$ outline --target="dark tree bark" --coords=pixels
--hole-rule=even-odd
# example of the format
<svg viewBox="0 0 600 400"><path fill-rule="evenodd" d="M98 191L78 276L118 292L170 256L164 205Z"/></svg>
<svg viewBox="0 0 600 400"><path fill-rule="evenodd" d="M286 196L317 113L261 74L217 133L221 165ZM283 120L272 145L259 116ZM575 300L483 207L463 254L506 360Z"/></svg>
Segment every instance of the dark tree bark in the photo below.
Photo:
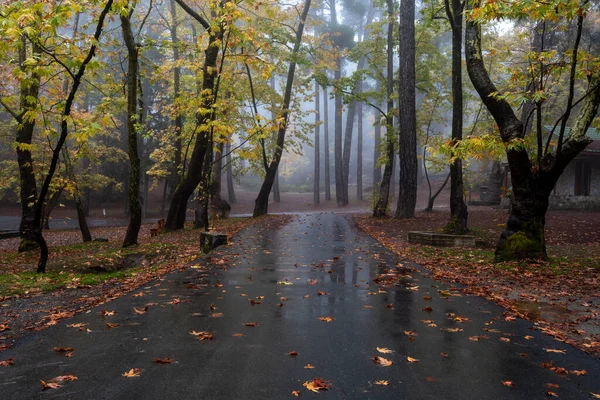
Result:
<svg viewBox="0 0 600 400"><path fill-rule="evenodd" d="M511 176L513 191L513 201L506 227L499 240L496 248L495 261L504 261L530 258L539 259L547 259L544 230L546 213L550 194L555 184L569 162L581 152L592 140L585 134L597 113L600 102L600 71L595 71L589 76L587 91L578 113L571 126L570 134L563 143L559 140L555 150L548 151L542 157L532 161L525 146L507 146L517 140L522 140L526 132L524 124L516 115L510 104L503 98L490 94L498 92L485 66L481 48L481 28L478 22L469 20L466 25L465 52L469 77L484 104L492 115L499 129L501 139L507 145L506 150ZM577 65L577 53L584 14L577 15L578 33L571 59L570 87L566 110L570 112ZM566 117L562 124L567 124Z"/></svg>
<svg viewBox="0 0 600 400"><path fill-rule="evenodd" d="M78 223L82 237L83 242L92 242L92 236L88 226L86 217L85 213L85 209L83 199L80 191L78 187L76 187L74 196L76 207Z"/></svg>
<svg viewBox="0 0 600 400"><path fill-rule="evenodd" d="M464 3L460 0L445 0L445 8L452 32L452 102L453 106L452 111L452 143L456 144L462 140L463 134L463 95L462 72L462 37L463 15ZM451 218L445 229L448 233L459 234L463 234L468 231L467 224L468 211L464 198L464 189L462 163L461 158L457 158L450 166L451 181L450 198L450 204Z"/></svg>
<svg viewBox="0 0 600 400"><path fill-rule="evenodd" d="M415 86L416 82L415 63L416 50L415 45L415 0L402 0L400 8L400 25L399 29L400 39L400 67L399 106L400 110L399 125L399 150L400 154L399 173L399 193L396 214L396 218L414 218L417 194L417 176L418 170L416 130L416 99Z"/></svg>
<svg viewBox="0 0 600 400"><path fill-rule="evenodd" d="M205 158L210 142L210 131L209 124L214 118L214 113L201 111L211 110L216 100L216 83L218 71L217 65L226 21L221 20L219 29L212 29L210 23L192 9L182 0L175 0L184 10L204 27L208 34L208 41L206 49L202 75L202 86L200 103L200 111L196 115L197 134L194 146L186 173L173 194L168 214L165 229L170 230L183 229L185 221L188 201L202 179ZM220 7L224 7L224 1L220 1Z"/></svg>
<svg viewBox="0 0 600 400"><path fill-rule="evenodd" d="M305 0L298 27L296 30L296 36L293 50L288 72L286 85L282 107L281 106L283 122L280 126L277 135L277 140L273 157L268 168L262 185L257 198L255 201L255 206L253 216L257 217L268 214L268 200L276 175L283 151L285 140L285 136L289 119L291 98L296 66L296 58L301 46L303 33L307 16L310 8L311 0Z"/></svg>
<svg viewBox="0 0 600 400"><path fill-rule="evenodd" d="M182 167L182 145L181 136L183 129L183 118L180 111L180 107L178 103L180 100L180 88L181 68L179 65L180 55L179 42L177 30L178 25L177 16L177 9L175 0L170 0L171 25L170 28L171 39L173 48L173 60L174 64L173 71L173 96L176 109L176 114L174 122L175 128L175 150L173 167L170 173L169 181L172 188L176 188L181 180L181 176L180 172Z"/></svg>
<svg viewBox="0 0 600 400"><path fill-rule="evenodd" d="M344 190L343 157L342 138L342 118L343 110L342 95L340 90L336 90L334 98L335 109L334 122L334 167L336 195L336 201L338 206L342 206L346 205L343 198ZM336 61L336 69L334 72L334 78L337 83L341 78L342 61L339 57Z"/></svg>
<svg viewBox="0 0 600 400"><path fill-rule="evenodd" d="M98 41L103 30L105 20L113 4L113 0L108 0L100 15L99 20L94 33L94 40L87 54L72 77L72 86L65 101L60 128L60 134L57 143L53 150L48 172L40 189L39 195L35 204L34 226L37 229L35 238L40 248L40 257L37 268L38 273L45 273L48 256L48 248L41 229L41 222L43 215L43 208L60 156L63 147L68 136L68 121L71 113L74 100L81 83L84 74L88 65L95 55Z"/></svg>
<svg viewBox="0 0 600 400"><path fill-rule="evenodd" d="M325 197L326 202L331 200L331 191L330 168L330 151L329 144L330 146L329 131L329 100L328 95L327 88L325 85L323 88L324 116L324 175Z"/></svg>
<svg viewBox="0 0 600 400"><path fill-rule="evenodd" d="M358 124L357 141L357 200L362 201L363 199L363 135L363 103L358 101L357 108L357 124ZM361 93L362 91L362 82L359 82L358 87L358 92Z"/></svg>
<svg viewBox="0 0 600 400"><path fill-rule="evenodd" d="M387 65L386 88L387 105L386 116L386 162L383 177L379 187L379 191L373 215L375 217L382 217L386 215L389 200L390 188L393 173L394 159L395 155L394 148L394 118L393 113L394 109L393 94L394 87L393 84L393 75L394 71L393 60L393 32L394 26L393 22L394 10L394 0L387 0L388 27L387 32Z"/></svg>
<svg viewBox="0 0 600 400"><path fill-rule="evenodd" d="M221 195L222 183L222 172L223 160L224 142L220 141L217 145L217 150L214 156L214 160L212 166L212 173L210 186L211 198L210 196L211 208L210 216L213 220L218 214L217 210L221 210L223 203Z"/></svg>
<svg viewBox="0 0 600 400"><path fill-rule="evenodd" d="M127 116L128 156L130 164L128 191L128 201L130 213L130 217L128 226L122 246L127 247L137 244L138 236L141 225L142 213L139 191L140 183L140 173L141 169L138 151L138 144L137 125L139 121L138 116L138 75L139 71L138 56L138 50L131 26L131 17L133 13L133 7L128 15L120 15L123 38L128 52L127 89Z"/></svg>
<svg viewBox="0 0 600 400"><path fill-rule="evenodd" d="M276 173L272 191L273 193L273 200L278 203L281 201L280 191L279 184L279 175L278 170ZM273 74L271 78L271 87L274 91L276 90L275 85L275 75ZM272 142L276 142L277 138L277 134L273 132ZM275 112L272 112L271 118L274 120L278 117Z"/></svg>
<svg viewBox="0 0 600 400"><path fill-rule="evenodd" d="M18 61L20 70L24 74L29 74L29 79L22 80L20 86L20 97L19 108L16 112L10 108L8 104L0 99L0 103L11 115L17 123L15 138L17 144L16 149L18 168L19 166L20 189L19 196L21 204L20 241L18 251L23 252L38 248L36 233L41 227L35 226L34 221L37 192L36 180L33 167L33 159L31 153L31 146L36 120L31 118L25 118L27 112L35 108L39 97L40 77L36 70L29 72L25 62L28 57L27 51L28 45L27 37L23 34L18 51ZM40 50L36 43L32 40L32 57L39 58Z"/></svg>
<svg viewBox="0 0 600 400"><path fill-rule="evenodd" d="M379 115L377 115L377 111L375 111L376 116L375 120L374 129L374 138L373 171L373 193L377 193L379 188L380 183L382 178L381 170L381 166L378 166L377 163L381 155L380 146L381 148L381 124L379 120ZM377 81L377 91L379 92L381 84L380 81ZM377 107L381 109L383 105L378 101L376 104Z"/></svg>
<svg viewBox="0 0 600 400"><path fill-rule="evenodd" d="M319 83L315 81L315 128L314 151L314 163L313 186L313 201L315 205L320 203L320 134L320 102Z"/></svg>
<svg viewBox="0 0 600 400"><path fill-rule="evenodd" d="M51 213L58 202L64 190L64 186L61 185L53 192L50 195L44 206L43 212L42 229L48 230L50 229L49 224Z"/></svg>
<svg viewBox="0 0 600 400"><path fill-rule="evenodd" d="M225 146L226 160L226 165L227 163L226 170L227 183L228 195L228 200L230 204L237 204L237 201L235 193L233 177L233 173L231 153L231 142L228 140Z"/></svg>
<svg viewBox="0 0 600 400"><path fill-rule="evenodd" d="M342 198L343 205L349 204L349 192L348 194L350 164L351 152L352 138L354 130L354 122L356 118L356 112L357 102L353 100L349 106L346 115L346 122L343 140L342 163L343 163Z"/></svg>

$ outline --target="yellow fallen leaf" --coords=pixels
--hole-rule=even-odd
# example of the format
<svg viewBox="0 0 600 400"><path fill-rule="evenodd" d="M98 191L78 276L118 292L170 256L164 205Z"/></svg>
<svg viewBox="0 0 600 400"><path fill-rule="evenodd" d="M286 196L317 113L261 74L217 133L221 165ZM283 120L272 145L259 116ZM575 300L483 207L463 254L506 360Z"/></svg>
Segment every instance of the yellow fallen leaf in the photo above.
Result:
<svg viewBox="0 0 600 400"><path fill-rule="evenodd" d="M305 366L304 365L304 369L313 369L316 367L312 366L310 363Z"/></svg>
<svg viewBox="0 0 600 400"><path fill-rule="evenodd" d="M141 369L137 368L133 368L128 371L122 374L122 376L127 377L139 377L141 372Z"/></svg>
<svg viewBox="0 0 600 400"><path fill-rule="evenodd" d="M373 383L377 385L382 385L386 386L389 385L389 381L385 380L377 380Z"/></svg>
<svg viewBox="0 0 600 400"><path fill-rule="evenodd" d="M378 347L376 348L378 352L385 354L390 354L394 353L394 351L386 348L380 348Z"/></svg>
<svg viewBox="0 0 600 400"><path fill-rule="evenodd" d="M587 371L585 370L575 370L571 371L571 373L578 376L582 376L587 374Z"/></svg>
<svg viewBox="0 0 600 400"><path fill-rule="evenodd" d="M407 361L411 363L414 363L419 362L419 359L413 358L409 356L407 356Z"/></svg>
<svg viewBox="0 0 600 400"><path fill-rule="evenodd" d="M389 360L379 356L374 356L372 359L373 362L379 365L387 367L387 366L391 366L393 363L393 362Z"/></svg>
<svg viewBox="0 0 600 400"><path fill-rule="evenodd" d="M592 397L593 398L600 399L600 394L598 394L590 392L590 394Z"/></svg>
<svg viewBox="0 0 600 400"><path fill-rule="evenodd" d="M319 317L319 320L322 321L326 322L330 322L334 320L335 319L329 316L324 316L326 317Z"/></svg>
<svg viewBox="0 0 600 400"><path fill-rule="evenodd" d="M566 354L566 352L565 350L555 349L544 348L545 351L549 353L553 353Z"/></svg>
<svg viewBox="0 0 600 400"><path fill-rule="evenodd" d="M331 385L329 382L325 381L321 378L315 378L311 381L308 381L304 382L303 386L304 386L309 390L314 392L318 392L321 390L328 390Z"/></svg>

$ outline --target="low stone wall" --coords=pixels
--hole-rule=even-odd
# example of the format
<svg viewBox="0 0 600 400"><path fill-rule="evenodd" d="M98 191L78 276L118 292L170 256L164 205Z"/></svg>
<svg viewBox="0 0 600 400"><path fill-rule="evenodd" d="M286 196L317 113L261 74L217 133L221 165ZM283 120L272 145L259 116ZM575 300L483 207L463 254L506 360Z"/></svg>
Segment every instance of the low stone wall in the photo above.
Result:
<svg viewBox="0 0 600 400"><path fill-rule="evenodd" d="M550 196L549 203L549 209L560 209L583 210L596 210L600 209L600 197L594 196L572 196L569 195L565 196Z"/></svg>
<svg viewBox="0 0 600 400"><path fill-rule="evenodd" d="M408 239L409 243L446 247L473 247L476 245L475 240L475 236L467 235L454 235L431 232L412 231L408 233Z"/></svg>

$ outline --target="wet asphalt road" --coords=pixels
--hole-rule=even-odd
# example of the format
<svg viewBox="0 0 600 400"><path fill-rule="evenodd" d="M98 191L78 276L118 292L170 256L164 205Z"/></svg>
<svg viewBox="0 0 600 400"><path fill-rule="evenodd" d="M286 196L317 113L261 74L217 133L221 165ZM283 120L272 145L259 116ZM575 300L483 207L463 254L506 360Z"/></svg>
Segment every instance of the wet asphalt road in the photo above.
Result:
<svg viewBox="0 0 600 400"><path fill-rule="evenodd" d="M506 321L501 308L479 297L461 296L450 287L419 274L419 267L403 262L402 277L395 285L380 287L372 281L400 261L374 240L353 230L345 217L333 214L313 214L299 217L277 229L248 228L235 238L233 245L198 260L187 271L174 273L135 292L22 339L13 349L0 354L0 361L14 357L14 366L0 367L0 399L66 398L71 399L278 399L295 398L291 392L298 390L301 398L340 399L546 399L548 390L566 399L586 399L600 392L600 361L532 329L532 324L523 320ZM41 391L40 379L45 381L70 373L79 379L64 383L60 389ZM330 391L311 393L302 384L317 377L332 382ZM544 362L568 371L585 370L587 375L561 374L541 366ZM72 358L55 352L53 347L74 347ZM372 358L379 355L393 362L389 367L374 364ZM199 341L192 331L213 333L213 340ZM141 368L140 376L129 378L121 375L133 368ZM153 362L154 358L170 358L175 362L161 365ZM392 354L379 353L376 347L394 350ZM101 310L116 311L113 316L101 316ZM373 384L380 379L390 382L387 386ZM134 309L148 308L146 314L137 314ZM333 317L331 322L320 321L319 317ZM106 323L121 324L111 330ZM246 321L259 324L253 327L245 326ZM512 387L505 386L502 381L512 381ZM80 330L71 324L86 324ZM299 353L294 357L288 355L292 350ZM409 362L407 356L420 361Z"/></svg>

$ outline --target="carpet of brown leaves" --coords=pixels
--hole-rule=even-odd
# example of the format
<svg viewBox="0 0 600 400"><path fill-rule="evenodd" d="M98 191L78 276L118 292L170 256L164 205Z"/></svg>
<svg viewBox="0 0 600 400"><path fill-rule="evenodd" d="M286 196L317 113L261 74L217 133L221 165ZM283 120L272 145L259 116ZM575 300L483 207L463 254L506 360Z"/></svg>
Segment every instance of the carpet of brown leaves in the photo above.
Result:
<svg viewBox="0 0 600 400"><path fill-rule="evenodd" d="M510 317L519 316L533 321L536 329L577 347L596 356L600 356L600 243L600 211L550 211L547 216L546 235L550 262L509 263L493 264L494 245L502 230L507 217L506 211L483 207L469 207L469 225L480 242L481 248L438 248L409 244L407 240L408 231L435 231L441 229L449 219L449 212L419 213L414 219L400 220L390 218L374 219L367 215L354 215L358 227L404 258L418 263L428 269L434 278L464 284L463 292L484 297L494 301L507 309L506 314Z"/></svg>

